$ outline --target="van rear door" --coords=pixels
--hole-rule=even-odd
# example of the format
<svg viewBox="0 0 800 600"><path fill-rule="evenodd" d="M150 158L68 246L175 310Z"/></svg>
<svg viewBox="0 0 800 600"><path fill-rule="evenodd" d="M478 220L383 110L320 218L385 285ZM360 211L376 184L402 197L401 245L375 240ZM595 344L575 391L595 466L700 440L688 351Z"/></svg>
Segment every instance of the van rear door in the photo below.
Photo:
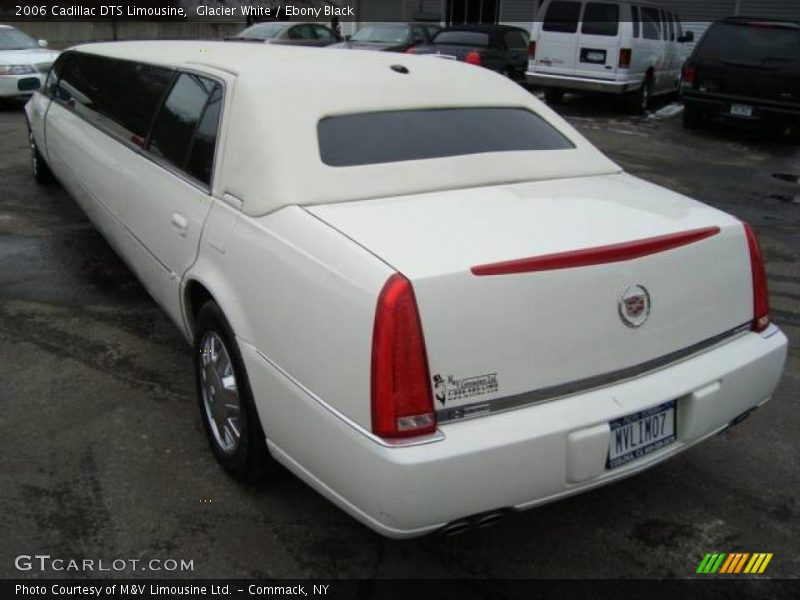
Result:
<svg viewBox="0 0 800 600"><path fill-rule="evenodd" d="M533 70L544 74L565 75L575 75L577 52L577 37L582 7L582 2L573 0L554 0L545 7L543 21L541 25Z"/></svg>
<svg viewBox="0 0 800 600"><path fill-rule="evenodd" d="M620 36L622 27L621 18L621 8L618 3L608 2L594 2L590 1L585 4L578 37L578 45L575 74L581 77L608 79L614 79L617 72L620 43Z"/></svg>

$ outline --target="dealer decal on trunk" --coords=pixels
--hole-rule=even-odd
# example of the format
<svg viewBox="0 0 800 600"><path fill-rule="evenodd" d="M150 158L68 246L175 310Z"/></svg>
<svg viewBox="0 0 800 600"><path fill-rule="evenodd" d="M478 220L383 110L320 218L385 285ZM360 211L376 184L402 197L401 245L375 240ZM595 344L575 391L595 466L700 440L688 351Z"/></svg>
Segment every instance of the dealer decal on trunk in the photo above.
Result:
<svg viewBox="0 0 800 600"><path fill-rule="evenodd" d="M452 375L448 375L445 380L440 373L436 373L433 378L435 399L444 406L447 402L451 402L498 392L499 388L497 373L493 373L457 379Z"/></svg>

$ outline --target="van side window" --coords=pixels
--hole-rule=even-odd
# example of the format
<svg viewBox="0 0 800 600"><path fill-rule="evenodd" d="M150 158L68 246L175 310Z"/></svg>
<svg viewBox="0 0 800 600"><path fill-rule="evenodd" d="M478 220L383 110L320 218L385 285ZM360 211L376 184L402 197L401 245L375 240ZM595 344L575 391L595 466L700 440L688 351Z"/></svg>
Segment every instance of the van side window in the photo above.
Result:
<svg viewBox="0 0 800 600"><path fill-rule="evenodd" d="M210 135L208 131L213 125L204 122L197 155L192 157L192 168L195 172L189 173L187 165L189 161L196 129L198 129L211 96L218 84L209 79L188 73L182 73L176 80L156 119L149 143L149 151L165 160L171 164L195 177L199 175L206 178L205 183L210 182L210 168L204 167L206 160L202 158L202 146ZM208 118L213 119L213 107ZM214 137L216 134L214 123Z"/></svg>
<svg viewBox="0 0 800 600"><path fill-rule="evenodd" d="M643 37L646 39L657 40L661 40L661 29L659 13L657 9L646 7L641 8L642 13Z"/></svg>
<svg viewBox="0 0 800 600"><path fill-rule="evenodd" d="M684 34L682 24L680 20L680 18L678 14L674 14L675 23L676 29L676 34L678 38L678 39L682 38Z"/></svg>
<svg viewBox="0 0 800 600"><path fill-rule="evenodd" d="M675 33L674 18L673 14L668 12L666 15L667 19L667 24L669 32L669 41L675 41Z"/></svg>
<svg viewBox="0 0 800 600"><path fill-rule="evenodd" d="M633 33L633 38L640 38L640 23L639 6L631 6L632 15Z"/></svg>
<svg viewBox="0 0 800 600"><path fill-rule="evenodd" d="M586 34L606 36L617 36L619 31L619 18L620 8L618 4L592 2L588 2L586 5L583 18L582 33Z"/></svg>
<svg viewBox="0 0 800 600"><path fill-rule="evenodd" d="M573 33L577 32L581 9L581 3L570 1L555 1L550 4L547 10L542 27L544 31L568 33Z"/></svg>
<svg viewBox="0 0 800 600"><path fill-rule="evenodd" d="M68 104L79 114L107 132L141 146L160 102L172 78L172 73L169 69L86 54L77 54L68 64L59 84L57 99Z"/></svg>

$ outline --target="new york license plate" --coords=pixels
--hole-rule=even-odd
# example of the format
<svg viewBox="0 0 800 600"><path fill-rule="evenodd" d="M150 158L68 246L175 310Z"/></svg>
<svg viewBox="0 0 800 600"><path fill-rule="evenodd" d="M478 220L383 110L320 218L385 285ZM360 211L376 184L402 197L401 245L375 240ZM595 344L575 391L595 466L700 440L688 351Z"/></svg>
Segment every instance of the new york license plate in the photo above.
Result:
<svg viewBox="0 0 800 600"><path fill-rule="evenodd" d="M676 440L676 401L673 400L649 409L625 416L610 422L611 437L607 465L609 469L616 468L663 448Z"/></svg>

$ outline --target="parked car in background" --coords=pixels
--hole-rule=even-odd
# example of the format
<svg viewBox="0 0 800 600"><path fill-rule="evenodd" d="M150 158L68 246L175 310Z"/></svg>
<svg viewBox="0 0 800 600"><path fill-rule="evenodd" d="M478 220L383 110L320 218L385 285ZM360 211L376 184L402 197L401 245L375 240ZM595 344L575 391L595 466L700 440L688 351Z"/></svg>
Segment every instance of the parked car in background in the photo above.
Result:
<svg viewBox="0 0 800 600"><path fill-rule="evenodd" d="M482 69L451 60L373 52L317 52L277 45L163 41L82 45L63 54L50 72L47 87L26 104L33 174L39 183L56 176L192 344L198 406L212 452L224 469L244 481L268 475L277 461L354 517L386 536L407 537L487 526L503 516L635 475L738 423L769 400L782 374L788 339L770 320L765 270L752 227L727 214L624 172L563 119L519 85ZM679 486L653 488L652 496L681 494ZM613 494L596 498L615 510ZM209 52L213 65L197 60Z"/></svg>
<svg viewBox="0 0 800 600"><path fill-rule="evenodd" d="M528 59L529 38L526 31L516 27L500 25L466 25L445 28L438 32L430 43L411 48L407 52L415 54L433 54L485 67L515 80L524 80Z"/></svg>
<svg viewBox="0 0 800 600"><path fill-rule="evenodd" d="M712 24L697 46L684 67L682 88L684 104L683 122L686 127L696 127L707 118L721 118L728 121L746 124L772 123L793 128L795 137L800 133L800 42L800 24L796 23L747 18L732 18Z"/></svg>
<svg viewBox="0 0 800 600"><path fill-rule="evenodd" d="M560 102L565 92L586 92L624 95L629 111L636 113L645 112L652 96L678 92L682 67L687 53L685 43L694 40L693 32L684 33L679 16L672 9L646 2L575 0L545 0L533 29L527 81L531 85L543 87L548 103Z"/></svg>
<svg viewBox="0 0 800 600"><path fill-rule="evenodd" d="M384 51L404 52L416 45L428 43L439 28L436 24L426 23L401 23L374 23L366 24L347 40L331 46L333 48L354 49Z"/></svg>
<svg viewBox="0 0 800 600"><path fill-rule="evenodd" d="M59 53L46 48L47 42L43 40L38 40L15 28L0 24L0 100L26 99L35 91L41 88L51 66Z"/></svg>
<svg viewBox="0 0 800 600"><path fill-rule="evenodd" d="M274 44L322 47L337 43L339 39L334 31L327 26L316 23L274 22L256 23L240 32L234 39L242 39Z"/></svg>

